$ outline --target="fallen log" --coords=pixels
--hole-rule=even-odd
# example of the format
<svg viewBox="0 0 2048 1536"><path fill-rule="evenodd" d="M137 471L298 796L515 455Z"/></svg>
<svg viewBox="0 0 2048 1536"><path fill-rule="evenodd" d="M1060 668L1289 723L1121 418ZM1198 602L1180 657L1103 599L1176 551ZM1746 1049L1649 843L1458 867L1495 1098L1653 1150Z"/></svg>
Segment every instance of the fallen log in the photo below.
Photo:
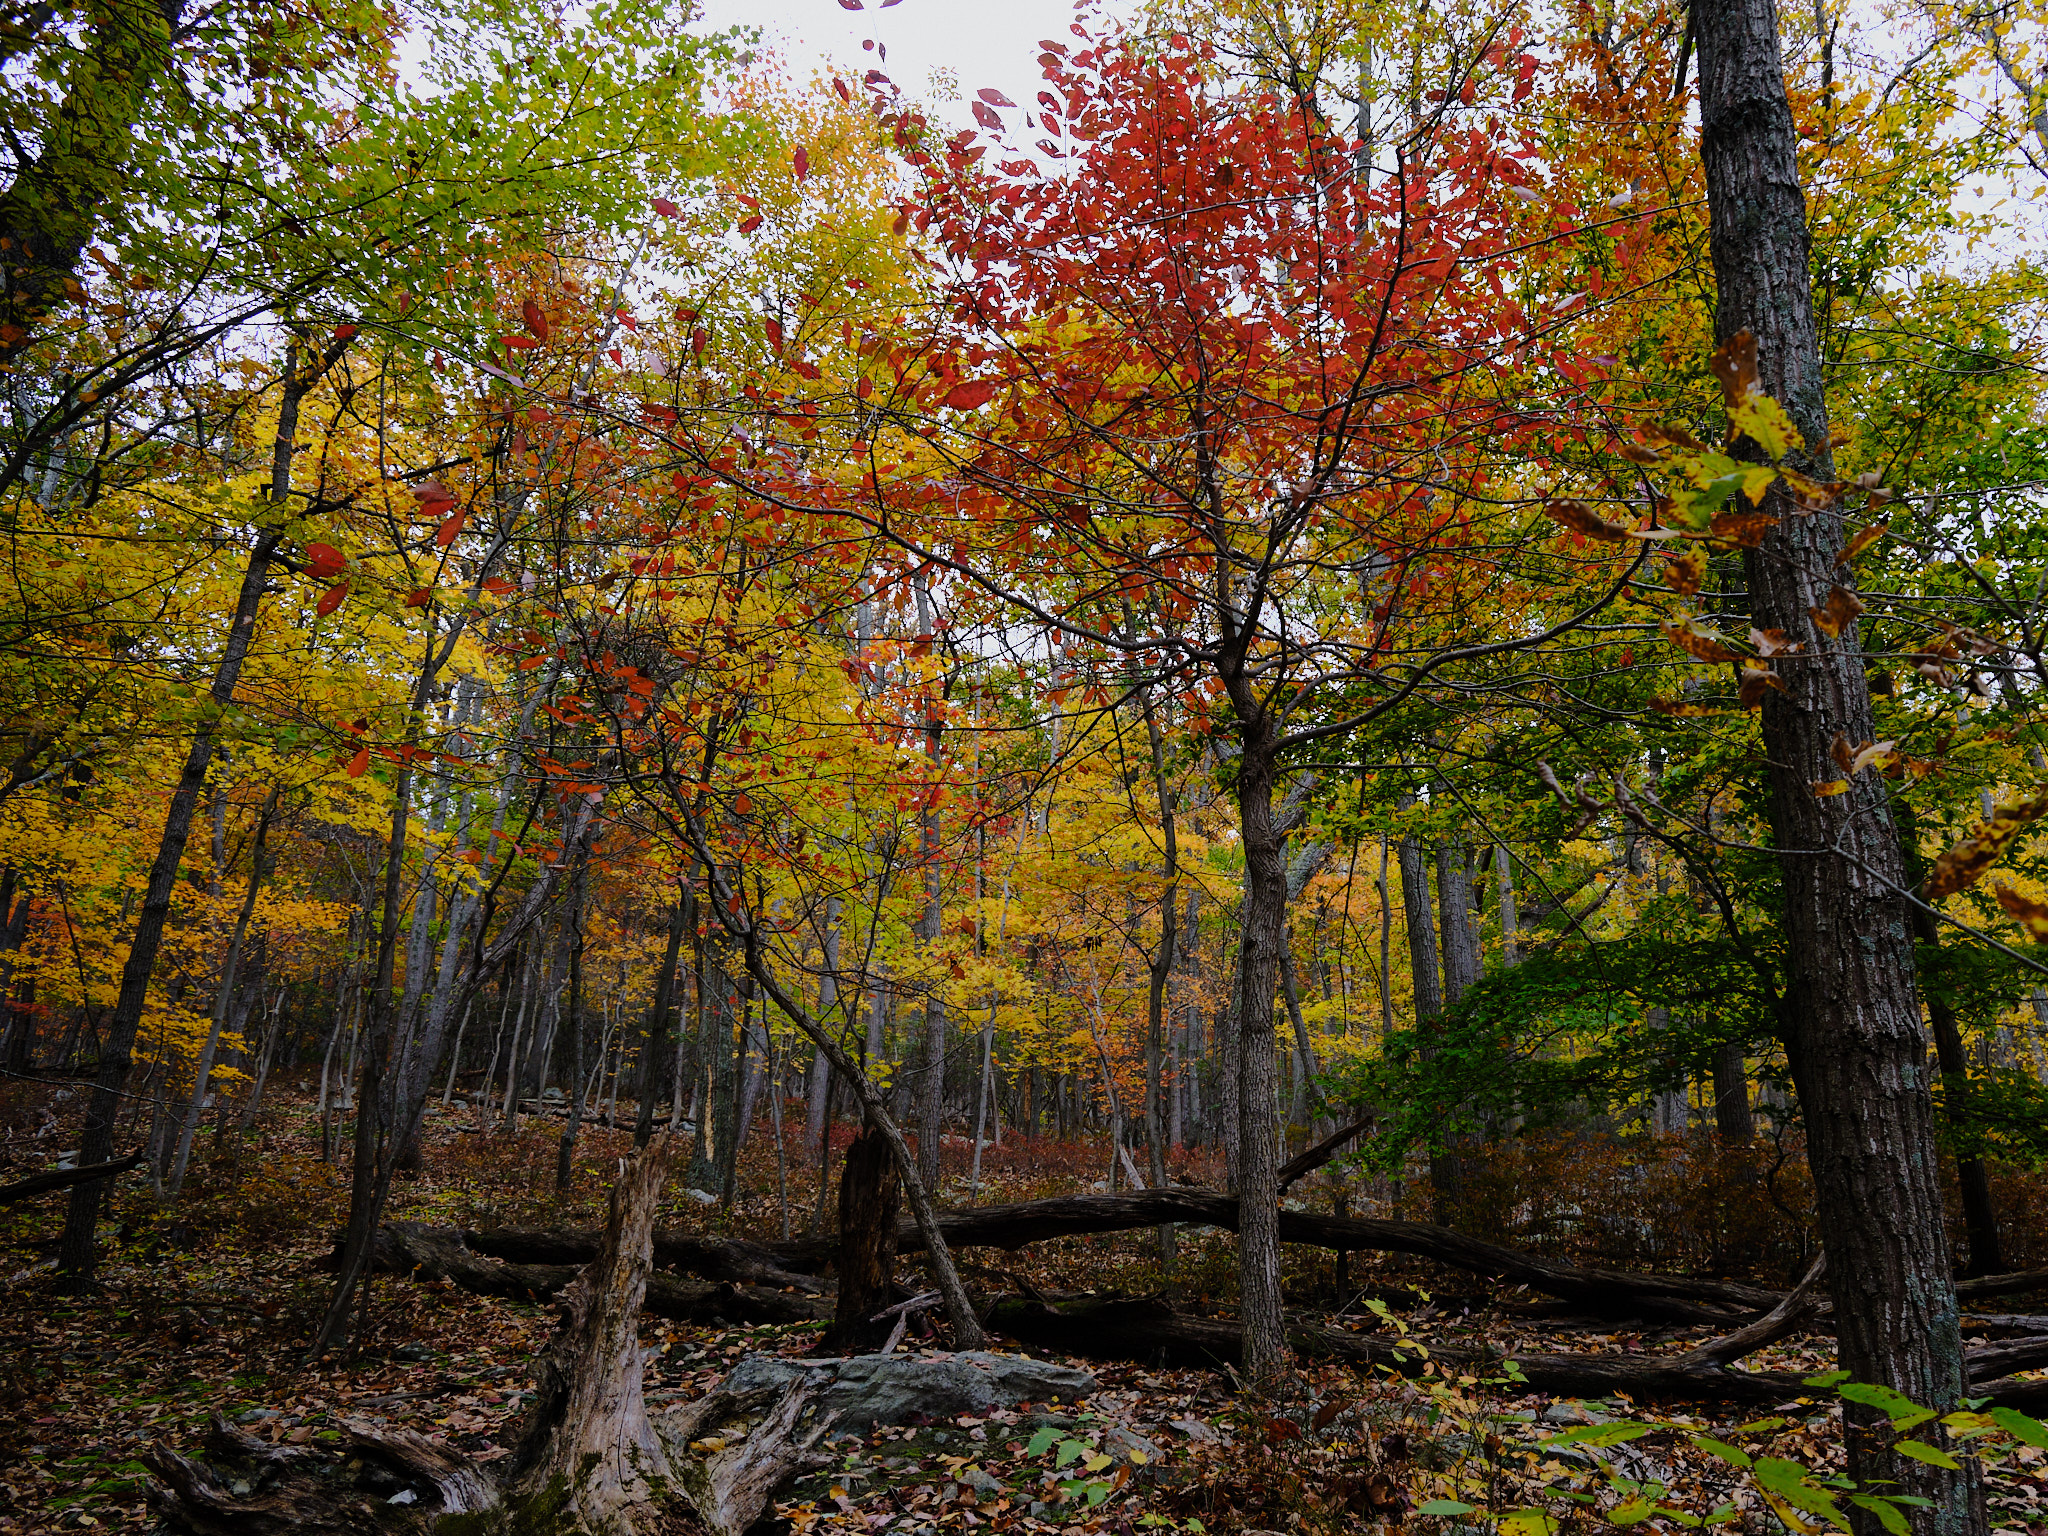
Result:
<svg viewBox="0 0 2048 1536"><path fill-rule="evenodd" d="M138 1153L122 1159L95 1164L51 1171L0 1187L0 1204L5 1204L75 1185L113 1177L132 1169L144 1160L144 1154Z"/></svg>
<svg viewBox="0 0 2048 1536"><path fill-rule="evenodd" d="M1278 1222L1281 1242L1339 1250L1409 1253L1471 1272L1522 1284L1598 1311L1713 1323L1735 1322L1741 1314L1775 1307L1785 1293L1736 1281L1635 1273L1554 1261L1434 1225L1281 1210ZM1053 1238L1143 1229L1170 1223L1237 1229L1238 1209L1236 1198L1203 1191L1160 1189L1112 1195L1081 1195L940 1213L940 1227L949 1247L1017 1248ZM837 1238L818 1237L764 1245L783 1268L817 1269L832 1258ZM899 1243L914 1252L915 1232L899 1227Z"/></svg>
<svg viewBox="0 0 2048 1536"><path fill-rule="evenodd" d="M1575 1397L1604 1397L1619 1393L1638 1399L1716 1401L1768 1405L1816 1395L1803 1372L1740 1372L1711 1345L1679 1356L1499 1352L1384 1335L1355 1334L1298 1316L1289 1319L1288 1338L1300 1355L1419 1376L1431 1361L1477 1376L1503 1380L1508 1389ZM1235 1365L1241 1361L1241 1331L1236 1321L1189 1317L1154 1299L1091 1299L1054 1304L1008 1296L996 1303L989 1316L990 1327L1034 1346L1094 1358L1193 1367ZM2048 1382L2015 1381L2009 1377L1983 1379L1973 1368L1971 1393L2024 1410L2048 1400ZM1506 1362L1512 1360L1519 1376L1508 1377Z"/></svg>
<svg viewBox="0 0 2048 1536"><path fill-rule="evenodd" d="M816 1294L825 1289L816 1277L780 1267L776 1254L762 1244L657 1229L653 1236L653 1261L656 1267L677 1269L703 1278L791 1288ZM598 1234L591 1230L503 1228L486 1231L463 1230L460 1235L465 1247L477 1254L519 1263L578 1266L592 1261L598 1249Z"/></svg>
<svg viewBox="0 0 2048 1536"><path fill-rule="evenodd" d="M508 1263L471 1252L464 1231L412 1222L390 1222L379 1228L374 1263L379 1271L451 1283L472 1293L518 1301L545 1301L564 1293L581 1271L577 1265ZM830 1301L760 1285L685 1280L651 1271L644 1285L644 1307L656 1315L700 1323L719 1318L734 1322L781 1325L830 1317ZM591 1257L594 1262L599 1245L593 1243Z"/></svg>
<svg viewBox="0 0 2048 1536"><path fill-rule="evenodd" d="M2030 1271L2016 1272L1958 1280L1955 1286L1957 1296L1960 1301L1971 1301L1989 1297L2048 1290L2048 1269L2038 1269Z"/></svg>

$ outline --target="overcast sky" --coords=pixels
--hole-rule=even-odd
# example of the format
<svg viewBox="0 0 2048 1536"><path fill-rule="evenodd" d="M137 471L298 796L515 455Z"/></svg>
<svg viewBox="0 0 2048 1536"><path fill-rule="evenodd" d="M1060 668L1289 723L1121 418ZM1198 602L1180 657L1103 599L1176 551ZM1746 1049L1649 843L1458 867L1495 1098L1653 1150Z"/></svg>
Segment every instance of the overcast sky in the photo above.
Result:
<svg viewBox="0 0 2048 1536"><path fill-rule="evenodd" d="M761 29L768 44L788 60L797 79L828 63L862 70L879 66L907 92L966 120L965 102L942 104L932 82L933 71L950 71L963 98L986 86L1002 90L1014 100L1028 103L1042 86L1037 58L1040 39L1053 38L1072 43L1073 0L905 0L885 10L868 0L863 11L850 11L831 0L699 0L707 30L746 24ZM861 47L869 39L887 50L887 62L876 64L876 54Z"/></svg>

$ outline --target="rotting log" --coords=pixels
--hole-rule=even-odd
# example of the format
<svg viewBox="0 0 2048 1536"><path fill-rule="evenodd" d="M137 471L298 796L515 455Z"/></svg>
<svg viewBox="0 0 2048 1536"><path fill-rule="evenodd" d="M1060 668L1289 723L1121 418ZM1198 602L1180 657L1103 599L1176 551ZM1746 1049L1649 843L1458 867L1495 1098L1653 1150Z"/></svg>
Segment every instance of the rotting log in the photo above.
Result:
<svg viewBox="0 0 2048 1536"><path fill-rule="evenodd" d="M1784 1293L1736 1281L1636 1273L1563 1263L1485 1241L1438 1226L1281 1210L1278 1224L1282 1242L1340 1250L1408 1253L1478 1274L1501 1278L1606 1313L1661 1316L1689 1322L1728 1323L1778 1304ZM939 1213L939 1227L949 1247L1017 1248L1055 1238L1139 1230L1174 1223L1236 1229L1239 1205L1234 1198L1204 1191L1161 1189L1110 1195L1081 1195ZM838 1258L839 1237L830 1235L757 1245L781 1271L817 1271ZM914 1225L898 1223L898 1249L914 1253L922 1244ZM537 1250L516 1251L509 1244L499 1249L509 1259Z"/></svg>
<svg viewBox="0 0 2048 1536"><path fill-rule="evenodd" d="M465 1231L410 1222L390 1222L379 1229L375 1265L382 1272L451 1283L472 1293L517 1301L546 1301L564 1293L581 1271L574 1264L529 1264L504 1262L472 1252ZM757 1324L784 1324L819 1320L831 1316L831 1303L817 1296L818 1283L806 1276L804 1292L783 1290L764 1285L685 1280L651 1271L644 1284L644 1310L681 1321L706 1322L716 1319ZM601 1246L594 1240L588 1246L593 1259ZM554 1244L558 1250L571 1250L582 1244Z"/></svg>
<svg viewBox="0 0 2048 1536"><path fill-rule="evenodd" d="M135 1167L143 1161L144 1154L136 1153L125 1158L79 1167L61 1168L6 1185L0 1185L0 1204L10 1203L52 1191L117 1176Z"/></svg>
<svg viewBox="0 0 2048 1536"><path fill-rule="evenodd" d="M517 1450L500 1474L408 1431L352 1424L345 1449L273 1447L221 1423L207 1446L228 1468L190 1459L161 1444L149 1449L150 1496L166 1530L193 1536L434 1532L436 1536L480 1536L512 1529L529 1536L617 1536L701 1528L716 1536L740 1536L761 1517L776 1487L809 1462L824 1421L810 1410L819 1388L807 1375L783 1389L733 1393L721 1385L699 1399L650 1415L643 1400L638 1326L652 1271L652 1221L677 1140L666 1135L628 1163L613 1193L596 1256L562 1295L562 1324L544 1351ZM462 1271L548 1268L503 1265L466 1253L458 1242L430 1236L425 1248Z"/></svg>
<svg viewBox="0 0 2048 1536"><path fill-rule="evenodd" d="M1606 1397L1620 1392L1632 1398L1770 1404L1816 1395L1803 1373L1741 1371L1710 1357L1711 1345L1679 1356L1498 1352L1385 1335L1358 1334L1292 1316L1288 1338L1300 1355L1419 1376L1430 1361L1485 1378L1506 1379L1505 1361L1512 1360L1520 1375L1509 1389L1575 1397ZM1054 1304L1008 1296L996 1302L988 1320L991 1328L1031 1345L1089 1357L1188 1367L1236 1366L1241 1357L1241 1335L1236 1321L1190 1317L1155 1299L1083 1299ZM2031 1409L2048 1402L2048 1383L1982 1378L1972 1369L1972 1391L2003 1405Z"/></svg>

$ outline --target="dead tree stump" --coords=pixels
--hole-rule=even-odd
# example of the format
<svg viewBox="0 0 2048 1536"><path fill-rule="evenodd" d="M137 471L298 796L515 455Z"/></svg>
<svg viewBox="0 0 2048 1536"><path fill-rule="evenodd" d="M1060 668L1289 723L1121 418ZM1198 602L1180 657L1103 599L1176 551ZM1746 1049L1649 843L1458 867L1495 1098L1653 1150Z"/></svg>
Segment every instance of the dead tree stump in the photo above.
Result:
<svg viewBox="0 0 2048 1536"><path fill-rule="evenodd" d="M847 1149L840 1186L839 1281L836 1309L829 1337L831 1346L851 1353L877 1350L889 1335L891 1320L873 1321L875 1315L895 1299L893 1270L900 1203L899 1173L888 1142L875 1126L865 1124Z"/></svg>
<svg viewBox="0 0 2048 1536"><path fill-rule="evenodd" d="M149 1491L167 1530L204 1536L298 1532L370 1533L433 1532L435 1536L636 1536L699 1527L714 1536L741 1536L761 1516L779 1486L807 1463L826 1420L813 1410L820 1388L807 1376L784 1389L731 1392L720 1386L702 1398L649 1417L643 1395L638 1324L651 1266L653 1217L677 1146L667 1135L627 1163L614 1189L596 1257L562 1296L562 1324L539 1362L539 1390L502 1481L462 1454L405 1431L352 1424L346 1452L274 1447L220 1425L208 1450L234 1467L232 1475L158 1445L146 1454L156 1477ZM883 1229L893 1244L894 1206Z"/></svg>

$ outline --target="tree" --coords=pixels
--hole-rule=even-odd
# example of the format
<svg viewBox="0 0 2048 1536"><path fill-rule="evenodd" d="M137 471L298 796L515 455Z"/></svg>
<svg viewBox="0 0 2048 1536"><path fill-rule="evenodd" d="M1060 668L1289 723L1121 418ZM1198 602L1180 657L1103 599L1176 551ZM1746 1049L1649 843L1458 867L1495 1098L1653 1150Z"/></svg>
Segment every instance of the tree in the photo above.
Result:
<svg viewBox="0 0 2048 1536"><path fill-rule="evenodd" d="M1783 688L1764 697L1762 731L1770 763L1770 821L1783 872L1786 961L1785 1033L1806 1119L1842 1366L1854 1380L1881 1384L1932 1406L1953 1404L1962 1393L1961 1340L1947 1257L1907 901L1907 874L1880 777L1855 774L1841 794L1816 795L1816 786L1839 782L1835 743L1861 748L1876 736L1854 615L1860 606L1839 566L1847 537L1838 494L1794 517L1789 486L1774 480L1761 507L1778 521L1742 562L1753 623L1804 647L1777 666ZM1710 201L1722 379L1732 417L1759 391L1781 402L1806 444L1799 468L1819 484L1835 480L1808 273L1809 241L1773 0L1695 10L1702 116L1701 148ZM1850 1440L1852 1476L1896 1478L1934 1502L1914 1519L1926 1531L1973 1530L1978 1522L1972 1475L1890 1455L1869 1416Z"/></svg>

